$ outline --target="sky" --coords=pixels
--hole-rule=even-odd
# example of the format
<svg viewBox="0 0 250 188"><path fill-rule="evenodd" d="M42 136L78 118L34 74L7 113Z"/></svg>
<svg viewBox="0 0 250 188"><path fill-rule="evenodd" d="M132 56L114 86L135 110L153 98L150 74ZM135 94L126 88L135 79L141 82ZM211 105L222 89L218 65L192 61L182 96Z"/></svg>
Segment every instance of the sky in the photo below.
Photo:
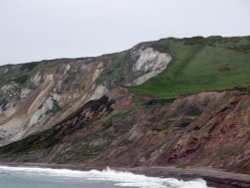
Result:
<svg viewBox="0 0 250 188"><path fill-rule="evenodd" d="M77 57L96 56L103 54L121 51L129 48L140 42L145 41L157 40L161 38L174 37L188 37L200 35L205 36L217 35L228 36L237 36L250 35L250 0L0 0L0 65L9 64L13 64L66 57L71 58Z"/></svg>

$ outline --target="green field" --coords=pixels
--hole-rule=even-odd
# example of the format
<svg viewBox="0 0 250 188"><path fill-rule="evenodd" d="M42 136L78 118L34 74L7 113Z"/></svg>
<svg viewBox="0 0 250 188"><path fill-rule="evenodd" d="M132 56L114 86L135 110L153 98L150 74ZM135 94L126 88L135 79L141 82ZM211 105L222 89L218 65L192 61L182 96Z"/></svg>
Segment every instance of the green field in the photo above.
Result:
<svg viewBox="0 0 250 188"><path fill-rule="evenodd" d="M209 38L198 37L179 39L170 38L157 41L150 44L152 47L162 52L167 52L173 54L173 59L170 63L165 71L141 85L130 88L130 91L146 93L147 94L164 98L174 98L180 95L195 93L202 91L217 91L231 89L238 87L244 87L242 88L250 87L250 36L246 37L233 37L229 38L215 37L207 37Z"/></svg>

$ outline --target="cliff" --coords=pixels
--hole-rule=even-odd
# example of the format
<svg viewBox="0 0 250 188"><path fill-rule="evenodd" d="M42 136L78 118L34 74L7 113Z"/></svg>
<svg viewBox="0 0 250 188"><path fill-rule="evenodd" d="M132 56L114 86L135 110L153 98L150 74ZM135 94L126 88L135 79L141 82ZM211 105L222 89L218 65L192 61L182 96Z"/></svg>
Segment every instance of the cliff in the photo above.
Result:
<svg viewBox="0 0 250 188"><path fill-rule="evenodd" d="M146 166L211 167L233 172L250 174L250 144L249 140L250 126L250 68L250 37L235 37L231 38L213 37L206 38L195 37L180 39L164 39L154 42L142 43L126 51L93 58L65 59L46 61L17 65L9 65L0 67L1 80L0 85L0 145L0 157L2 161L40 162L59 163L78 163L87 166L107 166L123 167Z"/></svg>

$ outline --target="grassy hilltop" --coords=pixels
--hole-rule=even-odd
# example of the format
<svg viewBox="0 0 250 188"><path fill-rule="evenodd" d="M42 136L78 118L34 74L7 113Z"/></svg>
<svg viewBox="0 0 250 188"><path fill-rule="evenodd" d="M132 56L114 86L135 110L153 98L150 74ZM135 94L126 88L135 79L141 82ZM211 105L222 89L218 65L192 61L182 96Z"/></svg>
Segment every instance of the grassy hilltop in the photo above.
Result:
<svg viewBox="0 0 250 188"><path fill-rule="evenodd" d="M235 87L250 87L250 37L236 37L224 38L215 36L206 38L198 37L180 39L170 38L160 40L156 42L150 43L152 47L162 52L167 52L172 54L174 58L173 59L166 70L157 76L143 84L142 85L131 88L131 91L140 92L164 98L173 98L185 94L194 93L202 91L214 91L231 89Z"/></svg>
<svg viewBox="0 0 250 188"><path fill-rule="evenodd" d="M81 164L92 167L105 167L171 166L182 167L200 167L213 168L231 172L250 174L250 144L249 140L250 130L250 37L238 37L224 38L218 37L198 37L179 39L170 38L152 42L141 43L126 51L93 58L63 59L51 60L24 64L0 66L0 157L1 161L48 163ZM161 73L148 77L147 73L152 73L159 68ZM136 81L141 78L147 81L140 85ZM198 93L202 91L223 91L228 90L224 92L210 92ZM172 58L166 58L166 54L160 52L170 54ZM162 68L163 63L170 63ZM232 88L249 88L240 90ZM157 97L151 97L142 93L148 94ZM140 69L134 69L139 64Z"/></svg>

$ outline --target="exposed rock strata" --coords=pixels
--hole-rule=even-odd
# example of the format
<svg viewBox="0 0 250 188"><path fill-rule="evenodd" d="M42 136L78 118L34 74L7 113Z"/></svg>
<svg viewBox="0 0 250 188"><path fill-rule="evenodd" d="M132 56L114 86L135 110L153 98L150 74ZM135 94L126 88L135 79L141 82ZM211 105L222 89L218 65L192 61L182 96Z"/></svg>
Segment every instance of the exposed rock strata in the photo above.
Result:
<svg viewBox="0 0 250 188"><path fill-rule="evenodd" d="M250 94L248 90L242 91L207 92L179 98L174 101L167 101L129 93L123 88L112 90L109 95L100 99L88 102L77 112L73 114L52 128L41 133L34 134L21 141L6 146L0 149L1 158L5 160L18 161L64 163L80 163L86 166L112 166L121 167L150 166L207 167L221 169L228 171L250 174L249 142L250 126Z"/></svg>
<svg viewBox="0 0 250 188"><path fill-rule="evenodd" d="M120 54L107 56L103 56L96 58L90 58L71 60L58 60L41 62L19 65L13 65L0 67L1 79L6 83L0 86L0 146L4 145L23 138L35 132L44 130L53 126L64 119L72 113L78 110L83 105L91 100L98 99L108 93L113 88L132 83L136 84L140 84L166 69L167 65L172 58L167 54L161 53L146 46L140 45L130 50L121 53L121 57L126 55L127 59L120 59ZM107 72L116 71L116 63L118 62L122 65L119 73L127 73L119 76L120 81L117 81L116 75L110 76L106 79ZM131 64L126 65L126 60L131 58Z"/></svg>

